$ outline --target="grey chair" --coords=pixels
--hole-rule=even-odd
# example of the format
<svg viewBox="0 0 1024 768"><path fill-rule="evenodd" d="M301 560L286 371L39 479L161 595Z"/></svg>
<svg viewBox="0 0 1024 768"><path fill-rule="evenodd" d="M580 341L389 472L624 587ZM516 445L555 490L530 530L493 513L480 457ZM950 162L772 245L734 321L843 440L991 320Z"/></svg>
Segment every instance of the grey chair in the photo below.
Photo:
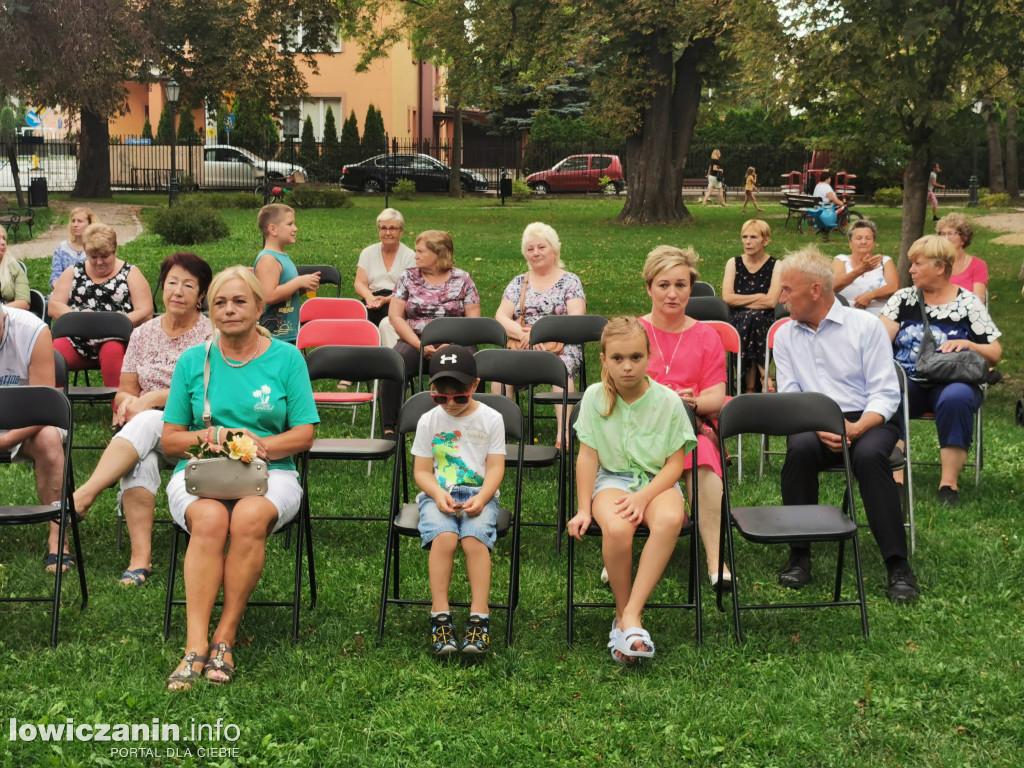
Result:
<svg viewBox="0 0 1024 768"><path fill-rule="evenodd" d="M725 301L716 297L709 297L691 296L686 307L686 315L700 321L708 321L712 320L725 322L729 322L729 308Z"/></svg>
<svg viewBox="0 0 1024 768"><path fill-rule="evenodd" d="M868 622L859 544L852 470L845 440L845 424L842 411L832 399L820 393L797 393L747 394L731 399L722 409L719 421L720 450L724 453L726 439L744 433L785 436L814 431L830 431L843 437L843 471L845 482L843 507L821 504L732 506L728 473L723 471L723 486L721 542L733 579L732 601L736 641L742 642L741 610L754 610L859 606L863 636L868 636ZM766 603L740 603L740 593L743 583L754 584L761 580L753 576L745 578L737 568L734 530L751 543L771 545L819 542L834 542L839 545L833 599L829 601ZM841 600L845 542L851 542L856 576L857 600ZM720 561L719 579L723 574L724 557ZM718 608L723 611L722 596L718 594Z"/></svg>
<svg viewBox="0 0 1024 768"><path fill-rule="evenodd" d="M378 625L378 639L383 639L388 605L430 605L430 600L401 597L400 568L400 537L419 538L419 510L415 501L409 502L408 475L406 464L406 439L416 428L420 417L434 407L430 394L422 391L405 402L401 410L397 427L399 445L392 488L391 513L385 552L385 560ZM474 398L500 412L504 422L506 440L517 444L512 505L507 507L504 498L499 513L497 527L498 538L512 535L507 598L504 602L491 602L489 608L507 611L505 639L507 644L512 644L514 615L519 598L520 523L522 498L524 432L522 411L514 401L502 395L476 394ZM467 607L469 603L452 601L451 606Z"/></svg>
<svg viewBox="0 0 1024 768"><path fill-rule="evenodd" d="M86 608L88 597L84 559L80 541L79 522L73 501L74 483L70 449L73 435L72 406L60 389L44 386L0 386L0 429L8 430L34 426L51 426L66 430L67 436L63 446L64 468L61 484L61 498L56 504L14 505L0 506L0 526L32 526L36 532L40 523L55 522L59 525L58 551L62 553L69 526L73 541L81 594L81 609ZM0 602L42 602L52 604L50 643L54 648L57 644L60 609L60 600L64 574L59 562L55 572L52 593L42 596L17 596L0 598ZM0 454L0 464L11 461L10 453Z"/></svg>

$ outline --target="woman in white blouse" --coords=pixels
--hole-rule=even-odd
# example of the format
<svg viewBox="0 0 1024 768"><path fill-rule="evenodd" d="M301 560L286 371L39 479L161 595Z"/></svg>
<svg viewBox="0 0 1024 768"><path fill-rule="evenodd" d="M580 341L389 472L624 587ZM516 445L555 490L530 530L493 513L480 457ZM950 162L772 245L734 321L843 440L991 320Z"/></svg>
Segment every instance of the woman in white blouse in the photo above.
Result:
<svg viewBox="0 0 1024 768"><path fill-rule="evenodd" d="M876 224L867 218L853 223L848 234L851 253L838 255L833 262L834 291L846 298L850 306L865 310L878 317L886 301L900 287L896 267L890 257L874 253L877 230Z"/></svg>
<svg viewBox="0 0 1024 768"><path fill-rule="evenodd" d="M356 293L367 306L368 319L377 325L388 315L389 303L398 279L404 271L415 265L414 251L400 241L404 230L404 218L400 212L392 208L386 208L377 216L377 225L380 242L369 246L362 251L358 261L354 286Z"/></svg>

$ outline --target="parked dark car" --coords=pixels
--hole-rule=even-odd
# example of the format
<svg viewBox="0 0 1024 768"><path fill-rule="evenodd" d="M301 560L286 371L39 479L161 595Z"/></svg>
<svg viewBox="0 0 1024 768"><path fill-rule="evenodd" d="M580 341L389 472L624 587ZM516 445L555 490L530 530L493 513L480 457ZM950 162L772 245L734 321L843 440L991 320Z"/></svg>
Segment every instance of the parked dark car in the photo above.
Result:
<svg viewBox="0 0 1024 768"><path fill-rule="evenodd" d="M408 178L415 182L417 192L445 192L449 190L450 167L426 154L392 154L376 156L358 163L348 164L342 168L341 186L346 189L371 193L383 192L386 172L388 188L392 190L399 179ZM487 179L481 173L462 169L460 175L463 191L476 192L486 190L488 186Z"/></svg>
<svg viewBox="0 0 1024 768"><path fill-rule="evenodd" d="M570 156L564 159L548 170L535 173L526 177L525 182L536 194L546 194L550 192L596 192L603 191L608 194L618 194L626 188L620 158L614 155L587 154ZM600 180L606 177L608 181L603 188Z"/></svg>

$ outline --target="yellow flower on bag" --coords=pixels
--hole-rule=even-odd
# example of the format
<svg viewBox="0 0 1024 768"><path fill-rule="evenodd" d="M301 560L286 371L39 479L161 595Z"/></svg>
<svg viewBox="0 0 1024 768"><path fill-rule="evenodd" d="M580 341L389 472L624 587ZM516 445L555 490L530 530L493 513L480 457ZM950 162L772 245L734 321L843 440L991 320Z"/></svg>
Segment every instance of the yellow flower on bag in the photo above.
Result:
<svg viewBox="0 0 1024 768"><path fill-rule="evenodd" d="M241 433L235 433L225 444L230 458L247 464L257 457L257 450L255 442L249 437Z"/></svg>

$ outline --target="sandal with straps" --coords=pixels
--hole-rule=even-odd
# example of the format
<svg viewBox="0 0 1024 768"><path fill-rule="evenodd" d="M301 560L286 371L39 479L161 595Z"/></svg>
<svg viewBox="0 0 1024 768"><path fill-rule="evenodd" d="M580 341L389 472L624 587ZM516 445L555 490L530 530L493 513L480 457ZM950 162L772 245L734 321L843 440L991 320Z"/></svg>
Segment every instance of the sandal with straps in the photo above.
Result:
<svg viewBox="0 0 1024 768"><path fill-rule="evenodd" d="M207 657L199 655L196 651L191 651L185 655L178 667L184 664L183 668L177 669L167 678L166 689L171 692L188 691L200 677L207 661ZM198 672L193 668L196 663L205 665Z"/></svg>
<svg viewBox="0 0 1024 768"><path fill-rule="evenodd" d="M235 669L233 664L225 661L223 657L227 654L233 654L233 647L223 642L219 642L213 648L208 660L205 664L202 671L203 676L212 684L218 685L230 683L234 675ZM222 672L225 676L224 680L213 676L212 678L210 673L215 671Z"/></svg>

